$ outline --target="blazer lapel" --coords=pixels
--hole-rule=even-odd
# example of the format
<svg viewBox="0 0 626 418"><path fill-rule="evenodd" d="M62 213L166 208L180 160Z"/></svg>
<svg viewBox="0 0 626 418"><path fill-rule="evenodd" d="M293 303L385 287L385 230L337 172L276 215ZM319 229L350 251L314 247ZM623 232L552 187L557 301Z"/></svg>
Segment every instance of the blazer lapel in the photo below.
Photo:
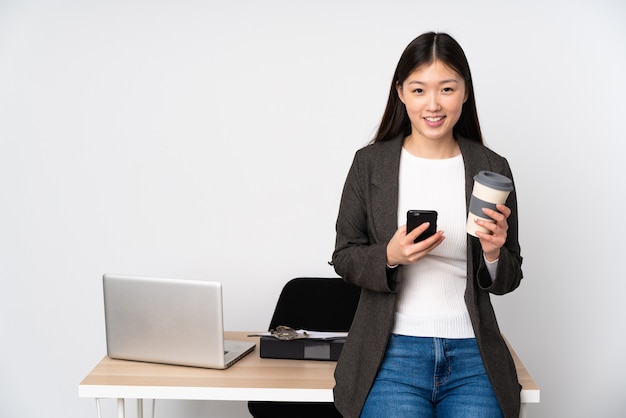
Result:
<svg viewBox="0 0 626 418"><path fill-rule="evenodd" d="M482 145L462 137L457 139L459 144L465 167L465 182L466 204L466 212L468 211L473 187L473 178L479 171L487 169L489 166L489 161L484 152Z"/></svg>
<svg viewBox="0 0 626 418"><path fill-rule="evenodd" d="M376 157L372 162L371 192L372 200L372 219L376 235L375 239L380 242L385 242L389 241L398 228L398 204L399 182L398 182L400 158L403 141L402 136L395 139L377 144L381 149L376 153Z"/></svg>
<svg viewBox="0 0 626 418"><path fill-rule="evenodd" d="M458 141L465 167L465 183L466 205L466 217L469 212L469 208L474 181L473 178L480 170L490 169L490 163L482 145L464 138L460 137ZM482 250L478 239L467 234L467 274L468 279L473 278L474 263L479 261L480 254Z"/></svg>

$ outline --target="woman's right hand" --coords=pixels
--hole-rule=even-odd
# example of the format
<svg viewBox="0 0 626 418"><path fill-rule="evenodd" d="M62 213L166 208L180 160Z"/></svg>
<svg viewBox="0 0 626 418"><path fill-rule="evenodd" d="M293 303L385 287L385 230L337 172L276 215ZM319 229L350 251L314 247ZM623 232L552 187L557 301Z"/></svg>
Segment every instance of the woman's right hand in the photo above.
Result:
<svg viewBox="0 0 626 418"><path fill-rule="evenodd" d="M432 236L418 243L414 243L415 239L421 234L427 230L429 223L424 223L417 227L408 234L406 232L406 225L400 226L387 245L387 265L412 264L429 253L443 242L445 238L443 231L438 231Z"/></svg>

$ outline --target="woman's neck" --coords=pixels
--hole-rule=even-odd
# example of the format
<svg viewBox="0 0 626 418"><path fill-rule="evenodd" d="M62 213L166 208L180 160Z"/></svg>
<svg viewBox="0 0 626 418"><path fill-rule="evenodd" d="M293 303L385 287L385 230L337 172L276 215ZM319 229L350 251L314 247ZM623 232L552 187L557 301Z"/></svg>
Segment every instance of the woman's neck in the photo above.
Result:
<svg viewBox="0 0 626 418"><path fill-rule="evenodd" d="M411 154L419 158L432 159L443 159L452 158L460 154L460 149L457 141L452 137L448 139L442 139L432 140L423 138L419 139L411 134L404 139L403 147Z"/></svg>

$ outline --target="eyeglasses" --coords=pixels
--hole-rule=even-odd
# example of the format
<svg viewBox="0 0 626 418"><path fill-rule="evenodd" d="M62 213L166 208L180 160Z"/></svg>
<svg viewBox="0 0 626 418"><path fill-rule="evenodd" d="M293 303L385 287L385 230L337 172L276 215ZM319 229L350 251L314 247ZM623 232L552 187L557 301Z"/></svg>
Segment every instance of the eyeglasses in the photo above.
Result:
<svg viewBox="0 0 626 418"><path fill-rule="evenodd" d="M297 331L291 327L279 325L274 329L270 330L270 334L274 337L280 340L287 341L306 338L308 337L307 331Z"/></svg>

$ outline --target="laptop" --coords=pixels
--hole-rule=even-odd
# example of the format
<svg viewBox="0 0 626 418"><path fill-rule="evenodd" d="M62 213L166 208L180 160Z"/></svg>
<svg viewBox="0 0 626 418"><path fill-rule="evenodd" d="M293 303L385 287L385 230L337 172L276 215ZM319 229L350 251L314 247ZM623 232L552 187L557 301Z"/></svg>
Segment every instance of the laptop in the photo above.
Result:
<svg viewBox="0 0 626 418"><path fill-rule="evenodd" d="M109 358L219 369L226 369L255 349L255 343L251 342L224 340L222 294L221 283L213 281L190 280L105 274L103 280L107 351Z"/></svg>

